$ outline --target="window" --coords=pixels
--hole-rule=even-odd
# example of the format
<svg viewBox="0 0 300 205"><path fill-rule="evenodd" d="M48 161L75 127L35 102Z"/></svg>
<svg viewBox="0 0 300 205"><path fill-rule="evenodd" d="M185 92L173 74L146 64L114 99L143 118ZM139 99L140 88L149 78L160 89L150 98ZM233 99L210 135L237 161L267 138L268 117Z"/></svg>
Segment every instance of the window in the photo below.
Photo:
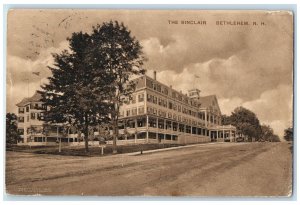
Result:
<svg viewBox="0 0 300 205"><path fill-rule="evenodd" d="M172 127L172 122L170 121L166 121L166 129L170 129L171 131Z"/></svg>
<svg viewBox="0 0 300 205"><path fill-rule="evenodd" d="M35 113L31 113L31 119L33 119L34 121L35 117Z"/></svg>
<svg viewBox="0 0 300 205"><path fill-rule="evenodd" d="M29 122L29 115L27 115L27 122Z"/></svg>
<svg viewBox="0 0 300 205"><path fill-rule="evenodd" d="M172 92L172 98L176 99L174 98L176 98L176 93L174 92Z"/></svg>
<svg viewBox="0 0 300 205"><path fill-rule="evenodd" d="M185 128L183 124L179 124L179 132L184 132L185 131L184 127Z"/></svg>
<svg viewBox="0 0 300 205"><path fill-rule="evenodd" d="M135 121L131 120L128 120L126 124L127 127L131 128L135 128Z"/></svg>
<svg viewBox="0 0 300 205"><path fill-rule="evenodd" d="M18 117L18 122L24 122L24 117Z"/></svg>
<svg viewBox="0 0 300 205"><path fill-rule="evenodd" d="M156 104L157 104L157 97L155 96L153 96L153 103Z"/></svg>
<svg viewBox="0 0 300 205"><path fill-rule="evenodd" d="M173 126L173 131L177 131L178 123L174 122L173 121L173 125L172 128Z"/></svg>
<svg viewBox="0 0 300 205"><path fill-rule="evenodd" d="M156 123L156 119L150 118L149 119L148 123L149 121L148 126L150 127L154 127L155 129L157 124Z"/></svg>
<svg viewBox="0 0 300 205"><path fill-rule="evenodd" d="M157 86L154 82L153 87L154 88L152 89L157 90Z"/></svg>
<svg viewBox="0 0 300 205"><path fill-rule="evenodd" d="M144 93L138 95L138 100L139 102L143 102L144 100Z"/></svg>
<svg viewBox="0 0 300 205"><path fill-rule="evenodd" d="M158 110L158 116L162 116L162 114L160 110Z"/></svg>
<svg viewBox="0 0 300 205"><path fill-rule="evenodd" d="M148 135L149 139L156 139L156 133L151 132L150 131Z"/></svg>
<svg viewBox="0 0 300 205"><path fill-rule="evenodd" d="M182 106L178 105L178 111L181 112L181 107Z"/></svg>
<svg viewBox="0 0 300 205"><path fill-rule="evenodd" d="M169 104L168 108L171 109L173 108L173 106L172 102L169 102Z"/></svg>
<svg viewBox="0 0 300 205"><path fill-rule="evenodd" d="M173 114L173 119L176 120L177 120L177 118L176 114Z"/></svg>
<svg viewBox="0 0 300 205"><path fill-rule="evenodd" d="M41 114L40 113L36 113L37 117L37 120L40 120L41 118Z"/></svg>
<svg viewBox="0 0 300 205"><path fill-rule="evenodd" d="M160 98L158 98L158 105L162 106L162 99Z"/></svg>
<svg viewBox="0 0 300 205"><path fill-rule="evenodd" d="M158 119L158 128L160 129L164 129L164 120Z"/></svg>
<svg viewBox="0 0 300 205"><path fill-rule="evenodd" d="M26 112L29 112L29 106L26 107Z"/></svg>
<svg viewBox="0 0 300 205"><path fill-rule="evenodd" d="M167 100L163 100L163 103L164 107L168 108L167 107Z"/></svg>
<svg viewBox="0 0 300 205"><path fill-rule="evenodd" d="M161 92L161 86L159 85L157 85L157 91L160 92Z"/></svg>
<svg viewBox="0 0 300 205"><path fill-rule="evenodd" d="M137 123L138 127L145 127L146 125L146 118L144 117L140 119L137 119Z"/></svg>
<svg viewBox="0 0 300 205"><path fill-rule="evenodd" d="M141 132L143 133L138 133L137 135L137 139L145 139L146 137L146 132Z"/></svg>
<svg viewBox="0 0 300 205"><path fill-rule="evenodd" d="M168 118L172 118L172 114L170 113L168 113Z"/></svg>
<svg viewBox="0 0 300 205"><path fill-rule="evenodd" d="M126 112L126 116L130 116L130 110L127 110Z"/></svg>
<svg viewBox="0 0 300 205"><path fill-rule="evenodd" d="M19 109L19 113L24 113L24 107L20 107Z"/></svg>
<svg viewBox="0 0 300 205"><path fill-rule="evenodd" d="M147 94L147 101L152 103L153 100L153 96L149 94Z"/></svg>
<svg viewBox="0 0 300 205"><path fill-rule="evenodd" d="M148 114L152 114L153 112L153 108L151 107L147 107L147 112Z"/></svg>
<svg viewBox="0 0 300 205"><path fill-rule="evenodd" d="M23 135L24 133L24 129L18 129L18 133L19 135Z"/></svg>
<svg viewBox="0 0 300 205"><path fill-rule="evenodd" d="M188 98L185 97L184 100L185 103L188 104Z"/></svg>
<svg viewBox="0 0 300 205"><path fill-rule="evenodd" d="M135 104L136 102L136 95L133 95L132 98L132 104Z"/></svg>
<svg viewBox="0 0 300 205"><path fill-rule="evenodd" d="M144 114L144 107L142 106L138 108L138 114Z"/></svg>
<svg viewBox="0 0 300 205"><path fill-rule="evenodd" d="M168 88L164 88L164 94L168 95Z"/></svg>
<svg viewBox="0 0 300 205"><path fill-rule="evenodd" d="M42 112L40 113L38 113L38 119L40 120L44 120L44 113Z"/></svg>
<svg viewBox="0 0 300 205"><path fill-rule="evenodd" d="M137 108L133 108L132 111L132 115L137 115Z"/></svg>
<svg viewBox="0 0 300 205"><path fill-rule="evenodd" d="M154 108L153 110L153 114L156 115L157 115L157 109Z"/></svg>
<svg viewBox="0 0 300 205"><path fill-rule="evenodd" d="M173 108L176 112L177 108L177 105L175 104L174 103Z"/></svg>

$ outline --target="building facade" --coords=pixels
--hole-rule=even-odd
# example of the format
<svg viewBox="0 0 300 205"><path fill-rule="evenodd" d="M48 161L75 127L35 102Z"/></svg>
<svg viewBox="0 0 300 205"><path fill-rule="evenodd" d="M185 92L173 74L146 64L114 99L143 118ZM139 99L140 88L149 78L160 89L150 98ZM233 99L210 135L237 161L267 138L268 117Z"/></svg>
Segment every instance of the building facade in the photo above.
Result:
<svg viewBox="0 0 300 205"><path fill-rule="evenodd" d="M157 81L155 72L154 78L145 75L135 79L136 87L134 92L129 98L124 98L119 110L119 124L118 122L120 136L118 140L118 144L127 143L167 143L184 144L217 141L235 141L236 128L232 126L225 126L221 125L221 112L215 95L205 96L200 96L200 90L196 89L189 90L187 94L177 91L170 86L165 85ZM65 128L61 125L54 125L48 126L47 132L45 132L45 124L43 116L43 112L47 109L41 101L41 96L37 91L32 97L23 99L18 105L18 130L24 144L33 143L45 144L54 143L59 139L65 142L77 142L78 138L76 130ZM101 133L99 129L95 135Z"/></svg>
<svg viewBox="0 0 300 205"><path fill-rule="evenodd" d="M72 129L65 128L62 124L56 124L46 125L44 119L43 112L47 109L41 101L42 97L38 92L35 92L33 96L28 98L24 98L22 101L17 104L18 110L18 132L21 136L21 140L18 144L46 145L56 144L60 140L64 142L76 142L77 138L76 131Z"/></svg>
<svg viewBox="0 0 300 205"><path fill-rule="evenodd" d="M119 131L125 136L126 140L164 143L177 143L181 144L205 142L216 141L235 141L235 135L236 129L232 126L225 126L221 125L221 112L215 95L200 97L200 90L196 89L190 90L187 95L177 91L170 86L164 85L156 80L156 72L153 79L145 75L136 79L136 87L135 91L130 98L125 98L124 102L120 108L119 119Z"/></svg>

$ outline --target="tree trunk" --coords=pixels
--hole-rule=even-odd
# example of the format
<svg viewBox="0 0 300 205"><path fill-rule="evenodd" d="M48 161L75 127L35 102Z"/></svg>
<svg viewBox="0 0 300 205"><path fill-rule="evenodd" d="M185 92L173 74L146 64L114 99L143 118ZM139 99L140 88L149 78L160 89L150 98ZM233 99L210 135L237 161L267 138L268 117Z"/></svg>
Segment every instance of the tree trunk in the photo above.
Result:
<svg viewBox="0 0 300 205"><path fill-rule="evenodd" d="M113 127L113 154L116 154L117 152L117 146L116 142L118 137L118 131L117 129L118 125L115 119L114 118Z"/></svg>
<svg viewBox="0 0 300 205"><path fill-rule="evenodd" d="M89 152L88 143L88 139L89 135L88 124L85 128L84 133L85 147L85 151L86 153Z"/></svg>

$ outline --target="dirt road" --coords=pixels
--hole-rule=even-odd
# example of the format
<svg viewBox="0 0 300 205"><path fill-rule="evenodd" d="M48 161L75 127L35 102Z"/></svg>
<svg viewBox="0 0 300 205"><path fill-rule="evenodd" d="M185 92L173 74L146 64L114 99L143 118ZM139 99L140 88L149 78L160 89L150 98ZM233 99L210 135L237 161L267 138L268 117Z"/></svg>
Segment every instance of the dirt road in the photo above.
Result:
<svg viewBox="0 0 300 205"><path fill-rule="evenodd" d="M132 196L287 196L291 194L292 174L292 157L289 143L220 143L218 144L206 144L193 147L136 156L119 155L104 157L75 157L29 154L30 153L7 152L6 163L6 184L7 192L11 194L18 194L67 195Z"/></svg>

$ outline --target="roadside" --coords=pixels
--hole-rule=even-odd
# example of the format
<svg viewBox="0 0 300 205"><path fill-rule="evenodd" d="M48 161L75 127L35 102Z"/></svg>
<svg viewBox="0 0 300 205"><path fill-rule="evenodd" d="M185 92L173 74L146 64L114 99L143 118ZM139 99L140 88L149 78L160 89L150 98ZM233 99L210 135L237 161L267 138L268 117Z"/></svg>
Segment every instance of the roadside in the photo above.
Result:
<svg viewBox="0 0 300 205"><path fill-rule="evenodd" d="M88 154L87 152L86 154L84 146L63 146L61 152L58 151L58 146L41 146L37 147L21 146L14 146L5 148L7 151L22 152L40 154L62 155L67 156L78 156L95 157L113 155L113 150L112 145L104 145L103 148L103 155L101 155L101 146L90 146ZM208 144L206 143L200 143L187 145L183 144L162 144L155 143L151 144L139 144L117 145L117 154L132 153L146 153L152 150L162 150L166 149L179 147L192 146L202 144Z"/></svg>
<svg viewBox="0 0 300 205"><path fill-rule="evenodd" d="M86 154L84 146L63 146L61 152L58 151L58 146L44 146L37 147L21 146L17 146L7 147L5 151L22 152L40 154L60 155L67 156L71 156L94 157L113 155L113 150L112 145L104 145L103 148L103 155L101 155L101 150L102 148L99 146L90 146L89 148L89 152L87 153ZM138 144L118 145L117 148L117 153L119 154L130 153L139 153L151 150L156 150L169 148L189 146L191 145L177 144L162 144L154 143L152 144Z"/></svg>

